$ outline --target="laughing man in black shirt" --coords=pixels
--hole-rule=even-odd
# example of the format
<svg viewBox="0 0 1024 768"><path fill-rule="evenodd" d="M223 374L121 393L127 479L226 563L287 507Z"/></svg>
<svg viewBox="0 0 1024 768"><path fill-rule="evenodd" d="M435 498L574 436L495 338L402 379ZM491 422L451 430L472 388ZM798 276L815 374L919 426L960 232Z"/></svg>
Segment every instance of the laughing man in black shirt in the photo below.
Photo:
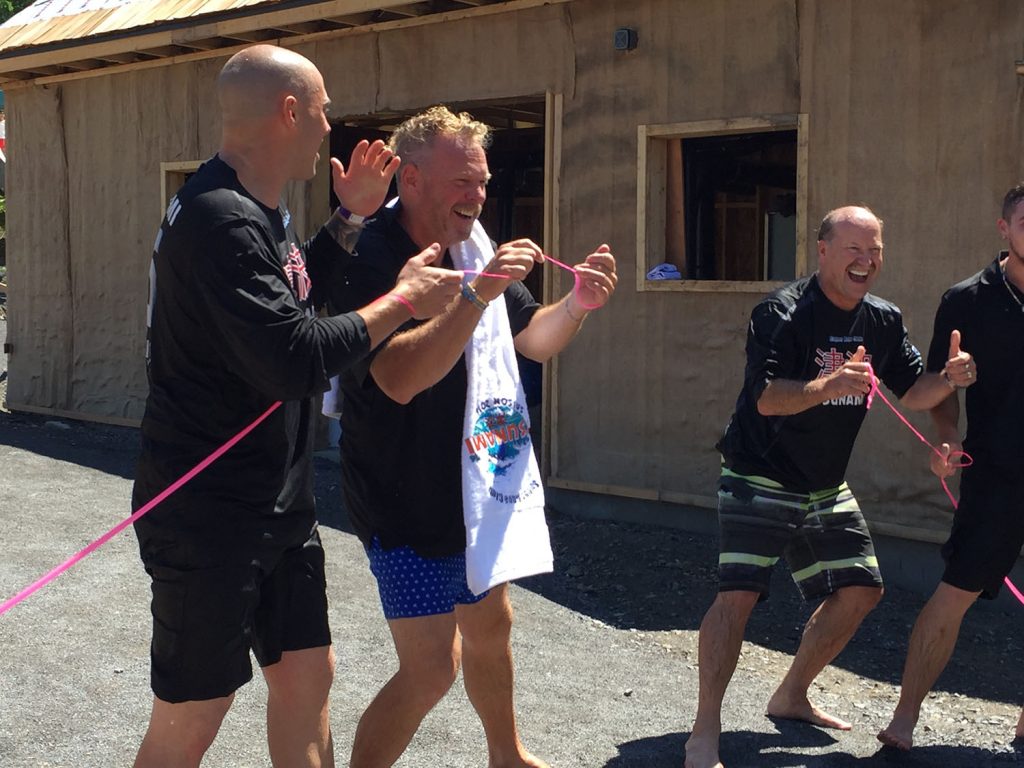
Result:
<svg viewBox="0 0 1024 768"><path fill-rule="evenodd" d="M805 600L823 600L809 621L793 664L767 705L769 715L847 731L851 724L815 708L806 697L809 684L843 647L881 596L882 584L868 528L844 478L852 447L865 415L865 401L875 374L912 410L930 409L951 394L939 373L923 374L920 353L909 341L898 307L868 293L883 264L882 222L866 208L844 207L826 214L818 234L819 271L773 292L753 309L748 334L745 379L732 420L719 446L724 459L719 494L720 528L719 593L700 627L698 711L686 749L686 768L721 767L718 755L722 700L740 653L745 625L757 601L767 598L772 567L783 555ZM965 376L970 356L951 353L951 375Z"/></svg>
<svg viewBox="0 0 1024 768"><path fill-rule="evenodd" d="M319 147L329 131L324 81L311 62L295 53L270 46L254 46L230 58L217 81L223 121L222 147L172 199L155 244L151 273L148 360L150 390L142 426L142 448L133 495L133 508L141 507L279 400L284 402L235 447L135 524L143 562L152 579L153 638L151 650L154 709L135 766L199 766L238 688L251 678L250 649L256 654L268 686L268 738L274 766L334 766L327 707L333 671L321 547L314 513L311 480L313 396L325 390L328 379L364 356L411 316L432 317L459 291L459 274L431 266L439 251L430 249L408 260L393 290L369 305L337 317L317 318L313 310L328 279L347 268L349 252L361 228L348 218L373 212L380 204L399 162L381 143L358 146L347 169L332 159L334 189L343 205L313 239L301 246L280 200L287 182L314 176Z"/></svg>
<svg viewBox="0 0 1024 768"><path fill-rule="evenodd" d="M465 688L483 724L492 768L546 768L546 763L530 754L520 741L515 722L510 637L512 614L506 582L482 592L471 591L467 577L465 509L484 509L473 497L464 498L468 436L463 430L470 382L497 358L484 356L474 371L467 363L466 347L478 325L488 326L498 312L506 313L508 325L497 333L502 343L536 362L547 360L573 340L589 310L605 304L616 286L615 259L604 244L577 266L580 287L552 305L539 306L519 281L545 256L536 244L523 238L500 246L482 274L468 276L461 296L436 319L398 331L376 354L342 376L345 403L343 413L342 475L347 509L367 551L399 659L399 669L364 712L357 729L350 765L354 768L390 766L400 757L423 718L452 685L461 661ZM444 107L434 107L406 121L393 133L392 145L405 161L399 176L400 203L369 223L359 243L353 281L338 299L341 307L357 306L369 291L388 291L400 264L427 243L438 242L447 251L471 239L484 203L489 172L485 150L489 128L464 113L457 116ZM545 530L543 542L531 536L530 548L540 551L548 546ZM528 440L516 460L523 466L531 449ZM524 483L522 494L538 494L539 488ZM512 424L529 427L511 411Z"/></svg>

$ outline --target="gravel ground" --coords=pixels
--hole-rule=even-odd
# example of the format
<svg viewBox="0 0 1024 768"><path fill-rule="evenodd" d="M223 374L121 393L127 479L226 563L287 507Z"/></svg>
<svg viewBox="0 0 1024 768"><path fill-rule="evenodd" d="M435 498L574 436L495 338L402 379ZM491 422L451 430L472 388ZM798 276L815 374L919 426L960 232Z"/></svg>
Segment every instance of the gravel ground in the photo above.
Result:
<svg viewBox="0 0 1024 768"><path fill-rule="evenodd" d="M714 594L715 539L678 530L577 519L551 514L557 573L528 579L512 589L517 615L514 639L521 730L529 747L558 767L679 766L696 699L696 629ZM852 733L842 734L765 718L762 707L785 670L808 612L781 568L770 601L755 610L737 672L725 702L722 754L728 768L802 766L978 766L1024 764L1024 755L1009 744L1021 702L1018 659L1024 613L978 607L968 614L954 660L926 704L915 750L907 756L880 749L873 737L892 711L909 628L924 598L891 588L839 659L821 675L812 692L815 702L856 723ZM0 619L0 767L127 766L141 737L148 714L148 585L138 561L134 537L127 531ZM0 504L4 549L0 562L0 599L8 597L110 527L127 512L137 436L133 430L0 413ZM332 625L340 661L331 704L339 765L344 763L357 715L394 669L394 656L365 559L339 505L336 464L317 459L317 486L327 552ZM481 729L459 685L429 717L399 766L485 766ZM267 765L263 711L264 688L258 679L241 691L204 765L219 768Z"/></svg>

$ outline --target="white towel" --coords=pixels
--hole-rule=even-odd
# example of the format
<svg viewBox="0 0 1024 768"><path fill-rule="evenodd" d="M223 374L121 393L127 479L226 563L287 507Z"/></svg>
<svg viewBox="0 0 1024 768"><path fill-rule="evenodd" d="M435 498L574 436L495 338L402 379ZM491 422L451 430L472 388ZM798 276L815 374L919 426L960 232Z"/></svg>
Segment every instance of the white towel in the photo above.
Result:
<svg viewBox="0 0 1024 768"><path fill-rule="evenodd" d="M520 379L504 295L490 302L465 349L468 382L461 451L463 504L467 538L466 560L468 585L476 595L507 581L553 570L553 558L545 516L543 486L531 442L528 410ZM493 245L479 222L475 222L470 239L450 249L455 268L480 271L494 258Z"/></svg>

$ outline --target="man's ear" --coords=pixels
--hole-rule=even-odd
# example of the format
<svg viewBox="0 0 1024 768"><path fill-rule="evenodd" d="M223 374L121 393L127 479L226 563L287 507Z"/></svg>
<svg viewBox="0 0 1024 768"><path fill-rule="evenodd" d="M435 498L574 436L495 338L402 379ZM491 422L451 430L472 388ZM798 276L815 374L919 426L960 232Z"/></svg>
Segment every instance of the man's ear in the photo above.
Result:
<svg viewBox="0 0 1024 768"><path fill-rule="evenodd" d="M297 119L298 101L294 95L287 95L281 102L280 115L285 121L287 125L294 125Z"/></svg>
<svg viewBox="0 0 1024 768"><path fill-rule="evenodd" d="M402 188L408 190L414 190L418 189L421 178L418 166L413 163L403 164L400 167L398 173L398 181Z"/></svg>

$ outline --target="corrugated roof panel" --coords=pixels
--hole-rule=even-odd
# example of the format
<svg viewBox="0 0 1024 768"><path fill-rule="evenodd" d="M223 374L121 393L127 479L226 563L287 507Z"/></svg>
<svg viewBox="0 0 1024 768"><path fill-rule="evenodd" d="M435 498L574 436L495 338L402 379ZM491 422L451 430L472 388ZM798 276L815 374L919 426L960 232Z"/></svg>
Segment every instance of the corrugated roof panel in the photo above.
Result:
<svg viewBox="0 0 1024 768"><path fill-rule="evenodd" d="M279 0L39 0L0 27L0 83L33 78L55 67L65 67L58 77L139 59L159 59L193 49L231 47L238 39L235 35L259 29L265 14L274 17L266 23L294 23L307 29L320 29L318 25L305 23L328 17L360 16L363 24L376 20L376 16L365 11L397 9L396 18L446 12L448 3L435 7L420 0L300 0L296 3ZM508 0L463 0L466 10L504 2ZM286 24L281 35L287 37L302 34ZM557 3L569 0L544 0ZM284 14L274 13L284 7Z"/></svg>
<svg viewBox="0 0 1024 768"><path fill-rule="evenodd" d="M133 28L153 21L154 12L162 8L163 3L157 4L155 8L149 3L141 2L118 7L95 29L94 34Z"/></svg>
<svg viewBox="0 0 1024 768"><path fill-rule="evenodd" d="M89 35L124 30L157 22L188 18L200 14L213 13L261 4L272 4L277 0L37 0L37 2L12 17L0 26L0 40L4 40L3 47L14 47L7 43L13 36L3 34L5 30L23 28L32 32L31 36L40 42L81 37L81 33L69 36L66 30L82 28L65 24L65 19L81 17L83 21L90 17L96 22L93 27L86 26ZM36 41L19 40L17 46Z"/></svg>
<svg viewBox="0 0 1024 768"><path fill-rule="evenodd" d="M46 31L34 42L43 43L56 40L80 38L88 36L102 23L103 19L112 13L114 9L105 9L92 13L85 13L65 18L54 20Z"/></svg>
<svg viewBox="0 0 1024 768"><path fill-rule="evenodd" d="M137 0L37 0L34 3L13 16L4 23L1 27L20 26L38 21L120 6L129 4Z"/></svg>

